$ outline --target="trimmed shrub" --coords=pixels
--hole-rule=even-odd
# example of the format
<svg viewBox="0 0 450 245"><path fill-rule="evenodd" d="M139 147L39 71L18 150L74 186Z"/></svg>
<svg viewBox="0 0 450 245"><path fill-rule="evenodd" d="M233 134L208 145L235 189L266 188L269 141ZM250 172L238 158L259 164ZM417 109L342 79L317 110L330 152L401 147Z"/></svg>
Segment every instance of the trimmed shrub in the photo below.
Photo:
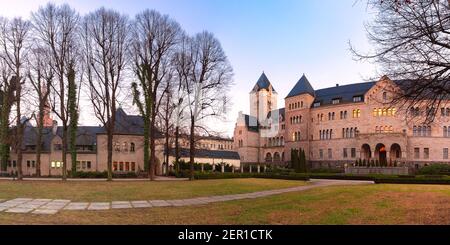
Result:
<svg viewBox="0 0 450 245"><path fill-rule="evenodd" d="M423 167L419 169L418 174L429 175L450 175L450 165L446 164L431 164L433 165Z"/></svg>

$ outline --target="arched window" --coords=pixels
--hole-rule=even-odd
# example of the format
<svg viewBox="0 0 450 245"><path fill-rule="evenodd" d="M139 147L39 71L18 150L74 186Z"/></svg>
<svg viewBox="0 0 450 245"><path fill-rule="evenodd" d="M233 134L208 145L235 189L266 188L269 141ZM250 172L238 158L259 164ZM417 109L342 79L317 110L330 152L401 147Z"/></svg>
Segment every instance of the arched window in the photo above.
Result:
<svg viewBox="0 0 450 245"><path fill-rule="evenodd" d="M346 134L345 132L346 138L349 138L349 128L346 128Z"/></svg>
<svg viewBox="0 0 450 245"><path fill-rule="evenodd" d="M122 145L123 151L128 152L128 144L129 143L125 142L122 144L123 146Z"/></svg>
<svg viewBox="0 0 450 245"><path fill-rule="evenodd" d="M415 125L413 128L413 136L417 136L418 135L417 131L417 127Z"/></svg>
<svg viewBox="0 0 450 245"><path fill-rule="evenodd" d="M448 137L447 132L447 128L445 125L443 128L443 137Z"/></svg>
<svg viewBox="0 0 450 245"><path fill-rule="evenodd" d="M386 101L387 99L387 92L383 92L383 100Z"/></svg>
<svg viewBox="0 0 450 245"><path fill-rule="evenodd" d="M418 129L418 136L423 136L422 131L422 126L419 126Z"/></svg>
<svg viewBox="0 0 450 245"><path fill-rule="evenodd" d="M427 129L427 136L430 137L431 135L431 126L428 126Z"/></svg>
<svg viewBox="0 0 450 245"><path fill-rule="evenodd" d="M331 138L329 136L329 130L326 130L326 139L327 139Z"/></svg>
<svg viewBox="0 0 450 245"><path fill-rule="evenodd" d="M329 138L330 139L332 139L332 130L333 132L332 128L330 131Z"/></svg>
<svg viewBox="0 0 450 245"><path fill-rule="evenodd" d="M347 117L347 111L344 111L344 119L348 118Z"/></svg>
<svg viewBox="0 0 450 245"><path fill-rule="evenodd" d="M342 128L342 138L345 138L345 128Z"/></svg>
<svg viewBox="0 0 450 245"><path fill-rule="evenodd" d="M353 128L351 128L350 131L350 138L353 138L354 132L353 133Z"/></svg>
<svg viewBox="0 0 450 245"><path fill-rule="evenodd" d="M130 152L135 152L135 143L131 142L130 145Z"/></svg>
<svg viewBox="0 0 450 245"><path fill-rule="evenodd" d="M280 138L281 142L282 147L284 144L284 138L283 136Z"/></svg>
<svg viewBox="0 0 450 245"><path fill-rule="evenodd" d="M332 120L335 120L335 112L332 112Z"/></svg>

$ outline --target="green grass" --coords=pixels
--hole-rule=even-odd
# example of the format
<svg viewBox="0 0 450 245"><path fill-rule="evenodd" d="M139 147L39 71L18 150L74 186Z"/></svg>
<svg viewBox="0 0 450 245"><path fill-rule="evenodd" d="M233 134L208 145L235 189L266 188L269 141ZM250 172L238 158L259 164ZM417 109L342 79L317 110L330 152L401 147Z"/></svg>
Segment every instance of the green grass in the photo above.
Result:
<svg viewBox="0 0 450 245"><path fill-rule="evenodd" d="M63 211L55 215L43 216L28 214L16 214L0 213L0 224L357 224L450 224L450 186L442 185L400 185L381 184L379 185L343 186L323 187L304 191L247 200L240 200L196 206L137 209L111 210L105 211ZM241 179L228 182L221 180L218 186L241 185ZM216 185L215 181L197 181L190 185ZM278 179L277 188L281 185L289 185L293 182ZM276 183L271 181L262 184L265 188L269 185ZM165 187L173 184L165 182L160 184ZM162 188L161 193L172 188ZM254 185L255 180L248 180ZM183 188L193 189L192 186Z"/></svg>
<svg viewBox="0 0 450 245"><path fill-rule="evenodd" d="M136 181L92 182L74 182L70 181L64 183L60 181L0 181L0 199L9 199L21 197L35 198L68 199L74 201L106 201L129 200L143 200L172 199L218 195L236 194L266 190L286 188L303 185L306 183L302 181L290 181L271 179L225 179L223 180L187 181L168 181L162 182Z"/></svg>
<svg viewBox="0 0 450 245"><path fill-rule="evenodd" d="M176 207L99 211L63 211L55 215L45 216L26 214L14 214L0 213L0 224L450 224L450 186L428 185L386 185L351 186L343 186L325 187L304 191L248 200L240 200L208 205L192 206L180 208ZM198 181L199 184L211 184L211 182Z"/></svg>

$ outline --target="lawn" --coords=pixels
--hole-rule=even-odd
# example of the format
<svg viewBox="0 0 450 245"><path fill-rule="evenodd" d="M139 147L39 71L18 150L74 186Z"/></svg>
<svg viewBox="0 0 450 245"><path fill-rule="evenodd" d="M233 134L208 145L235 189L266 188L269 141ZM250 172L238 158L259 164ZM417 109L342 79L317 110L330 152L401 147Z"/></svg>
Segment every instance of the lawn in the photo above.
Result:
<svg viewBox="0 0 450 245"><path fill-rule="evenodd" d="M160 224L450 224L450 186L428 185L381 185L323 187L302 192L291 193L256 199L233 201L200 206L157 208L111 211L99 211L95 212L87 211L63 211L53 216L24 215L0 213L0 224ZM215 182L198 181L199 184L209 185Z"/></svg>
<svg viewBox="0 0 450 245"><path fill-rule="evenodd" d="M0 199L10 199L22 197L33 198L67 199L73 201L122 201L143 200L176 199L214 195L219 195L236 194L266 190L286 188L303 185L306 182L292 180L292 181L269 179L225 179L223 180L187 181L170 181L156 182L142 181L138 182L134 181L94 182L68 182L64 183L60 181L25 181L21 182L15 181L0 181Z"/></svg>

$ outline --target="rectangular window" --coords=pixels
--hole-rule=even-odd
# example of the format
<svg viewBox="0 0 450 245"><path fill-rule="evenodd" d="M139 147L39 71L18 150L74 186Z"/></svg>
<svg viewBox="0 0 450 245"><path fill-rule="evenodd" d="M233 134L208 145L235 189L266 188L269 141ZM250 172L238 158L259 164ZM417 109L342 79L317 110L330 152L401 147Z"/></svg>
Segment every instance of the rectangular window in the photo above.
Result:
<svg viewBox="0 0 450 245"><path fill-rule="evenodd" d="M81 164L80 161L77 161L76 164L76 168L79 170L81 168Z"/></svg>
<svg viewBox="0 0 450 245"><path fill-rule="evenodd" d="M443 159L449 159L449 148L443 148Z"/></svg>
<svg viewBox="0 0 450 245"><path fill-rule="evenodd" d="M356 148L351 148L351 158L356 158Z"/></svg>
<svg viewBox="0 0 450 245"><path fill-rule="evenodd" d="M27 161L27 167L30 168L31 167L31 163L28 159Z"/></svg>
<svg viewBox="0 0 450 245"><path fill-rule="evenodd" d="M82 169L86 169L86 161L82 161Z"/></svg>
<svg viewBox="0 0 450 245"><path fill-rule="evenodd" d="M12 163L14 168L17 167L17 164L16 160L13 160Z"/></svg>
<svg viewBox="0 0 450 245"><path fill-rule="evenodd" d="M429 159L429 148L424 148L424 159Z"/></svg>
<svg viewBox="0 0 450 245"><path fill-rule="evenodd" d="M54 147L54 151L61 151L62 149L62 145L60 144L55 144Z"/></svg>
<svg viewBox="0 0 450 245"><path fill-rule="evenodd" d="M87 161L87 169L91 169L91 161Z"/></svg>
<svg viewBox="0 0 450 245"><path fill-rule="evenodd" d="M117 162L113 162L113 171L118 171L118 163Z"/></svg>
<svg viewBox="0 0 450 245"><path fill-rule="evenodd" d="M124 169L123 162L120 162L119 165L119 171L123 171Z"/></svg>
<svg viewBox="0 0 450 245"><path fill-rule="evenodd" d="M339 104L340 103L340 99L333 99L332 102L333 105Z"/></svg>
<svg viewBox="0 0 450 245"><path fill-rule="evenodd" d="M328 149L328 159L332 159L332 149Z"/></svg>
<svg viewBox="0 0 450 245"><path fill-rule="evenodd" d="M348 155L347 148L343 148L343 158L348 158Z"/></svg>
<svg viewBox="0 0 450 245"><path fill-rule="evenodd" d="M129 162L125 162L125 171L129 172L130 171L130 167Z"/></svg>
<svg viewBox="0 0 450 245"><path fill-rule="evenodd" d="M314 107L320 107L321 103L319 102L315 102L314 105Z"/></svg>
<svg viewBox="0 0 450 245"><path fill-rule="evenodd" d="M414 157L415 159L419 159L420 157L420 148L414 148Z"/></svg>
<svg viewBox="0 0 450 245"><path fill-rule="evenodd" d="M32 168L35 168L36 167L36 163L33 159L31 162L32 164Z"/></svg>
<svg viewBox="0 0 450 245"><path fill-rule="evenodd" d="M131 162L131 171L133 171L134 173L135 169L135 162Z"/></svg>
<svg viewBox="0 0 450 245"><path fill-rule="evenodd" d="M361 102L362 101L362 97L360 96L356 96L354 97L353 98L353 102Z"/></svg>
<svg viewBox="0 0 450 245"><path fill-rule="evenodd" d="M321 148L319 151L319 158L322 159L323 159L323 151Z"/></svg>

